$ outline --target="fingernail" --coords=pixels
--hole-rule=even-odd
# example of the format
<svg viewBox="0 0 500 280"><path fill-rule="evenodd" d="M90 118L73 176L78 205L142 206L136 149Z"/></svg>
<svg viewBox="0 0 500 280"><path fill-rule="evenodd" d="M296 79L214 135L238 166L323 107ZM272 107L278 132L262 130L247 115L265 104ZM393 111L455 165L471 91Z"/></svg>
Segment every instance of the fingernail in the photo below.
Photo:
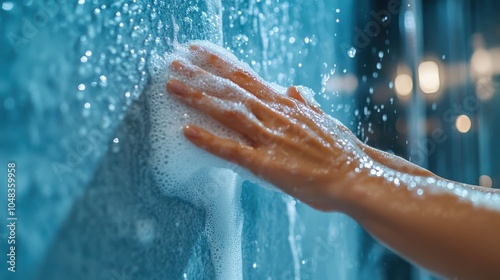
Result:
<svg viewBox="0 0 500 280"><path fill-rule="evenodd" d="M191 126L186 126L184 129L184 131L185 135L191 138L201 138L201 132L198 128Z"/></svg>
<svg viewBox="0 0 500 280"><path fill-rule="evenodd" d="M187 90L186 86L181 82L177 80L170 80L167 84L167 89L171 92L175 94L181 95L185 93Z"/></svg>

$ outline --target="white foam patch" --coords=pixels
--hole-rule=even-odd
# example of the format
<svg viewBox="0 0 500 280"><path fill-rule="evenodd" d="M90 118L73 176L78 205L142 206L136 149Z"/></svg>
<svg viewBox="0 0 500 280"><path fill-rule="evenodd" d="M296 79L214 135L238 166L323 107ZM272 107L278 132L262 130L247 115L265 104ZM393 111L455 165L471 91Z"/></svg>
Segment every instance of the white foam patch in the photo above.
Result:
<svg viewBox="0 0 500 280"><path fill-rule="evenodd" d="M176 75L170 71L170 65L173 60L189 61L190 55L186 46L177 46L176 51L163 56L158 55L151 60L153 64L149 66L151 81L146 91L148 97L151 116L151 153L149 165L156 183L165 195L177 197L206 210L206 232L211 248L211 255L218 279L242 279L241 256L241 240L242 220L241 209L239 205L241 183L246 179L264 186L271 186L239 166L216 157L192 145L184 136L182 132L183 127L188 124L194 124L204 128L219 136L239 140L243 140L239 135L227 129L215 121L201 113L194 110L181 103L176 97L166 91L166 82L174 77L188 84L206 87L224 87L229 81L222 79L213 82L214 76L201 77L197 76L189 79ZM250 67L241 63L233 56L228 56L227 52L216 46L203 41L196 43L216 52L240 66L251 71Z"/></svg>

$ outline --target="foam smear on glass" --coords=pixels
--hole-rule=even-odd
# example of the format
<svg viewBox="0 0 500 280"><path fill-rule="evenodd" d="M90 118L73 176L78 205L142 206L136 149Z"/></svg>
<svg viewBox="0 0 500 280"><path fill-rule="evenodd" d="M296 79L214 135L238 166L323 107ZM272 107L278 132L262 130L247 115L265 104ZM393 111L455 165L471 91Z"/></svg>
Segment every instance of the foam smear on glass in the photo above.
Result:
<svg viewBox="0 0 500 280"><path fill-rule="evenodd" d="M190 55L186 46L177 46L176 51L165 56L155 55L149 68L151 80L146 91L148 97L151 116L151 155L149 164L155 181L165 195L181 198L206 211L206 226L205 230L210 246L212 259L218 279L242 279L241 247L242 213L239 205L241 184L245 179L263 186L272 187L241 167L216 157L194 146L186 140L181 129L188 124L193 124L203 127L217 135L238 140L243 140L239 135L228 130L210 118L182 104L177 98L166 91L166 82L174 77L190 84L196 83L201 84L209 82L198 77L189 81L170 72L170 65L174 60L189 61ZM213 45L201 42L213 51L221 52Z"/></svg>

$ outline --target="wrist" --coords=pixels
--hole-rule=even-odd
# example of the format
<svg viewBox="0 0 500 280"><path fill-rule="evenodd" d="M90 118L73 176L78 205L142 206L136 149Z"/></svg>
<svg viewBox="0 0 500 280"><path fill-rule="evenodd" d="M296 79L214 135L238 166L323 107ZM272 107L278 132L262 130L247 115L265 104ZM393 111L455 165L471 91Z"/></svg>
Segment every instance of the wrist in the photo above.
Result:
<svg viewBox="0 0 500 280"><path fill-rule="evenodd" d="M377 185L381 185L382 181L380 177L376 177L370 176L370 168L359 168L359 164L356 164L352 169L341 176L338 176L338 171L332 171L337 178L331 181L330 179L328 196L334 211L340 212L349 215L354 209L359 208L359 204L363 201L367 199L370 191L376 189ZM337 177L342 177L341 181Z"/></svg>

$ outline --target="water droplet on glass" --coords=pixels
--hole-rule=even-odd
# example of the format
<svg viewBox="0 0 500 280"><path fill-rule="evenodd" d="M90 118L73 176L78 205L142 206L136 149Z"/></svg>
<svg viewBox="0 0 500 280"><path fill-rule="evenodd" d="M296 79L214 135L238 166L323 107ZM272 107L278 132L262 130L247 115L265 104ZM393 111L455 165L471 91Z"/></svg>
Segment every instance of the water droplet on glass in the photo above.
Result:
<svg viewBox="0 0 500 280"><path fill-rule="evenodd" d="M8 11L12 9L13 7L13 3L11 2L4 2L2 5L2 9L6 11Z"/></svg>
<svg viewBox="0 0 500 280"><path fill-rule="evenodd" d="M348 50L348 55L350 58L354 58L355 57L357 52L356 48L352 47Z"/></svg>

